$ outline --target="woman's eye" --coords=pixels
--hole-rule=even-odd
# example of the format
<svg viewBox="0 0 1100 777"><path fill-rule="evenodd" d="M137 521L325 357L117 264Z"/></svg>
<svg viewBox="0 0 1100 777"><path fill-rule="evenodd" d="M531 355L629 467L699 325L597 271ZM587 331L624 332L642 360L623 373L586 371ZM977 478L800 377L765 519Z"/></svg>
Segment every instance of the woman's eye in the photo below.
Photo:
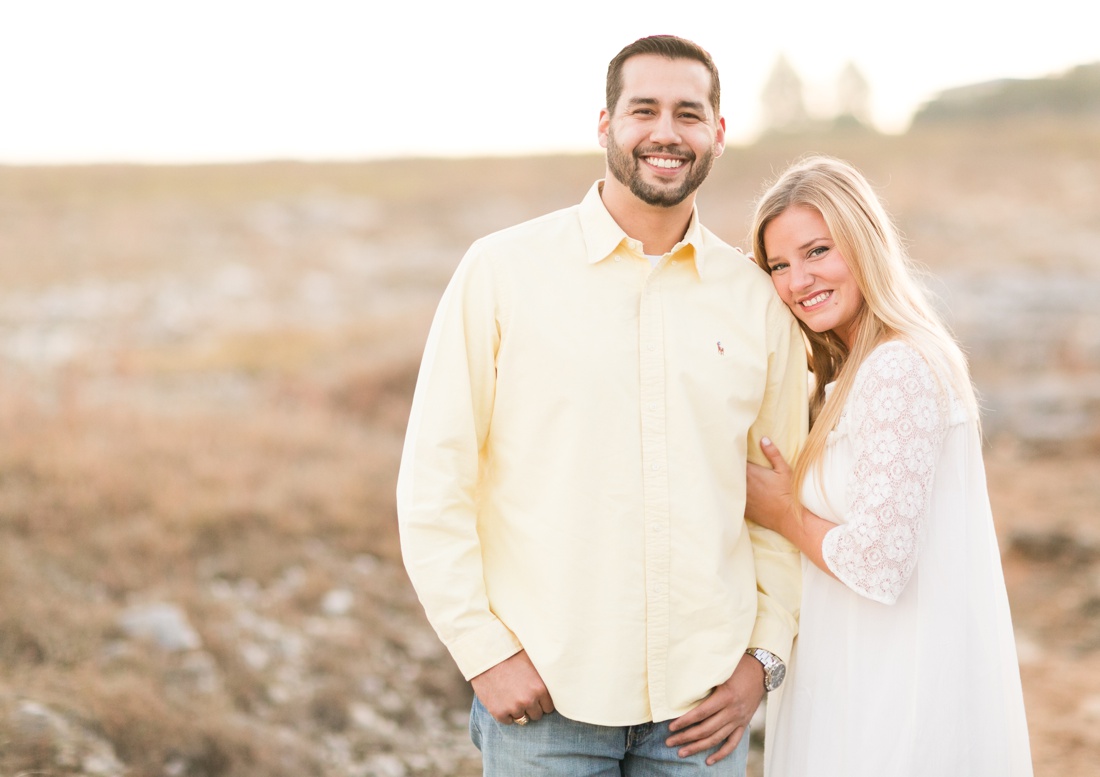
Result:
<svg viewBox="0 0 1100 777"><path fill-rule="evenodd" d="M825 246L819 246L812 249L811 250L808 255L811 258L817 258L825 254L829 249Z"/></svg>
<svg viewBox="0 0 1100 777"><path fill-rule="evenodd" d="M777 262L769 266L769 273L774 273L786 269L788 266L788 264L784 262Z"/></svg>

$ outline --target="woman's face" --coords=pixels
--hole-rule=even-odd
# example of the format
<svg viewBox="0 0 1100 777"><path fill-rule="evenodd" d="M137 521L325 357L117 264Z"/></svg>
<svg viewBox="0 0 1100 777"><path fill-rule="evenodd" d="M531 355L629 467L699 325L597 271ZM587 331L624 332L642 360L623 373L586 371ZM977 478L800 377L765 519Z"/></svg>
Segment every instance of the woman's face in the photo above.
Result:
<svg viewBox="0 0 1100 777"><path fill-rule="evenodd" d="M824 219L816 209L809 206L793 205L772 220L764 229L763 242L772 281L779 296L808 328L819 333L831 330L850 348L855 335L856 324L863 305L863 298L843 256L836 248Z"/></svg>

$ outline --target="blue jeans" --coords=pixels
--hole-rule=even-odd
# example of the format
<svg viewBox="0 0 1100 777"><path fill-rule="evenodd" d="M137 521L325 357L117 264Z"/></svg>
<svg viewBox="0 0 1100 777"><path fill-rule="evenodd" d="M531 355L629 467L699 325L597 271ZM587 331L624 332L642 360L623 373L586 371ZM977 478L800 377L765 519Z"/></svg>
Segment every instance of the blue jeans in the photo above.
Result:
<svg viewBox="0 0 1100 777"><path fill-rule="evenodd" d="M482 754L484 777L692 777L745 777L750 738L746 732L735 751L719 763L708 767L704 761L713 751L702 752L687 758L679 758L675 748L666 747L665 741L670 735L667 722L625 726L597 726L567 719L556 712L523 726L499 724L488 712L475 696L470 719L471 738Z"/></svg>

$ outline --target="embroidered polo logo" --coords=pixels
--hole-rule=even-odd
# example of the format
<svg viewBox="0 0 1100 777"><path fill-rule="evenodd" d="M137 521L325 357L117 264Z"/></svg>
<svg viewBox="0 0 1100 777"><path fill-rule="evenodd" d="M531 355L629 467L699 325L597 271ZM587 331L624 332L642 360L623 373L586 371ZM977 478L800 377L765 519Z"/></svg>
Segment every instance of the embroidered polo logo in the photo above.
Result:
<svg viewBox="0 0 1100 777"><path fill-rule="evenodd" d="M717 344L717 350L719 355L724 355L725 351L725 350L721 342L722 341L717 341L716 346Z"/></svg>

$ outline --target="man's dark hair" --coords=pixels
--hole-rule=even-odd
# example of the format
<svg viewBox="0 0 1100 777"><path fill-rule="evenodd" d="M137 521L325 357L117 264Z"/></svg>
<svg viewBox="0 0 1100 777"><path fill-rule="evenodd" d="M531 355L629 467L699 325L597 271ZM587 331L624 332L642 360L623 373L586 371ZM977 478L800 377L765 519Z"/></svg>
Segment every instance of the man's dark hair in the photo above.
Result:
<svg viewBox="0 0 1100 777"><path fill-rule="evenodd" d="M671 35L658 35L639 39L622 49L609 63L606 84L606 110L612 114L623 90L622 71L625 62L632 57L643 55L656 55L671 59L690 59L702 63L710 73L711 83L709 97L716 119L719 114L720 100L720 85L718 71L711 57L707 51L691 41Z"/></svg>

